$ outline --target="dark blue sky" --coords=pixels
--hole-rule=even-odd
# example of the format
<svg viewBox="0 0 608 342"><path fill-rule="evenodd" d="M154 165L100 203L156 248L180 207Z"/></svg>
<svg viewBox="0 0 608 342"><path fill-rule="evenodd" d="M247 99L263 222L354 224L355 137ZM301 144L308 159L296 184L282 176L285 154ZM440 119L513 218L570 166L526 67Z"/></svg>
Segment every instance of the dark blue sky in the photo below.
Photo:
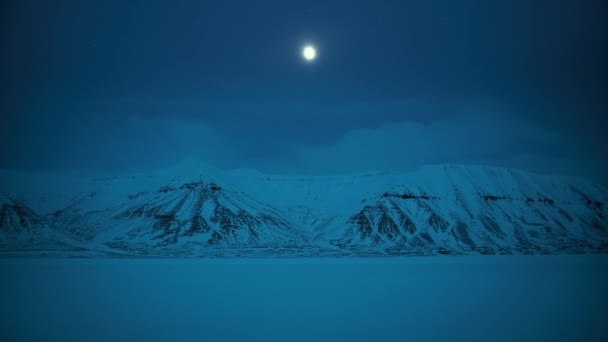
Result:
<svg viewBox="0 0 608 342"><path fill-rule="evenodd" d="M606 170L607 140L607 76L608 6L604 0L554 1L545 0L465 1L140 1L3 1L1 5L1 39L2 121L0 131L0 167L28 169L90 169L127 170L166 166L188 157L199 157L219 167L250 167L272 172L322 173L355 172L371 169L404 169L426 163L484 163L597 177ZM304 63L298 53L305 42L315 43L320 57L312 64Z"/></svg>

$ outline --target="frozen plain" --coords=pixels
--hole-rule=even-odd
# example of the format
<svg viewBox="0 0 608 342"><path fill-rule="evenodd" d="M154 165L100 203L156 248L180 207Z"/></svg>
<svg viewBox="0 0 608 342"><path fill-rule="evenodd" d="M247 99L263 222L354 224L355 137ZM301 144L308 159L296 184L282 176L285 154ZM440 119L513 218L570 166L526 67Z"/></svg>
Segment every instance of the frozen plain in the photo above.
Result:
<svg viewBox="0 0 608 342"><path fill-rule="evenodd" d="M559 255L555 256L451 256L395 258L201 259L80 259L45 258L0 259L0 340L5 341L604 341L608 340L608 255Z"/></svg>

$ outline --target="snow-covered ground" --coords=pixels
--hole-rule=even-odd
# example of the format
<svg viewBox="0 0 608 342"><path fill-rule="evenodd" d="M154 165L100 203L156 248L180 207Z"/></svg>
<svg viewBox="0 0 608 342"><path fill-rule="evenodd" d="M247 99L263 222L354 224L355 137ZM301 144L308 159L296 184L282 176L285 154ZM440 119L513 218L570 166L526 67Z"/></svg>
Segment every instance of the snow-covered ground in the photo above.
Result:
<svg viewBox="0 0 608 342"><path fill-rule="evenodd" d="M608 303L608 255L579 255L575 256L486 256L385 258L297 259L1 259L0 267L0 340L6 341L469 341L607 341L608 337L606 310Z"/></svg>

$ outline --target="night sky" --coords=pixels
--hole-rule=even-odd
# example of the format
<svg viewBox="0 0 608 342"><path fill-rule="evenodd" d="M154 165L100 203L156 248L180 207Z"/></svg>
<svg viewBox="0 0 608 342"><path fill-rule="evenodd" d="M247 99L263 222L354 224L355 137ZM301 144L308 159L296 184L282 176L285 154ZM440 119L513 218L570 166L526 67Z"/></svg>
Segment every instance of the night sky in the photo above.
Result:
<svg viewBox="0 0 608 342"><path fill-rule="evenodd" d="M602 0L406 1L156 1L13 0L0 3L0 79L2 87L0 133L0 168L26 170L83 170L117 172L167 167L186 158L200 158L206 163L222 168L253 168L272 173L331 174L390 169L403 170L431 163L476 163L584 176L606 183L608 171L608 47L608 3ZM305 63L300 54L304 43L314 43L320 56L312 63Z"/></svg>

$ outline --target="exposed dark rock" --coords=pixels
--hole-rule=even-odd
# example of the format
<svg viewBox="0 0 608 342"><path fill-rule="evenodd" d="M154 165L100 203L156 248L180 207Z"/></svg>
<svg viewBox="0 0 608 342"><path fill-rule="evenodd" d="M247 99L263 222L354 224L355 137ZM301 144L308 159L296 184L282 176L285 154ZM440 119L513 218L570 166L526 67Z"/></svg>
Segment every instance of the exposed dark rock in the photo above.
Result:
<svg viewBox="0 0 608 342"><path fill-rule="evenodd" d="M426 200L435 199L439 199L439 197L431 196L430 196L425 193L419 194L421 195L417 195L410 193L399 194L397 193L391 193L385 192L387 193L383 193L381 197L385 198L390 197L394 197L404 199L422 199Z"/></svg>
<svg viewBox="0 0 608 342"><path fill-rule="evenodd" d="M193 190L203 185L203 182L188 182L190 183L186 183L180 186L179 189L182 189Z"/></svg>
<svg viewBox="0 0 608 342"><path fill-rule="evenodd" d="M464 243L469 246L474 247L475 247L475 244L471 238L469 234L467 225L463 222L459 221L458 220L455 226L451 231L456 240Z"/></svg>
<svg viewBox="0 0 608 342"><path fill-rule="evenodd" d="M178 189L174 188L176 187L168 186L163 186L157 191L160 193L165 193L172 192Z"/></svg>
<svg viewBox="0 0 608 342"><path fill-rule="evenodd" d="M423 239L427 241L430 244L434 244L435 242L430 235L426 232L421 232L419 236Z"/></svg>
<svg viewBox="0 0 608 342"><path fill-rule="evenodd" d="M603 204L603 203L599 201L595 201L591 199L586 199L586 205L590 207L594 207L600 209L602 208Z"/></svg>
<svg viewBox="0 0 608 342"><path fill-rule="evenodd" d="M214 245L220 243L221 239L222 241L222 237L218 232L214 231L210 239L208 241L209 244Z"/></svg>
<svg viewBox="0 0 608 342"><path fill-rule="evenodd" d="M210 189L214 191L219 191L223 189L219 186L213 183L210 184Z"/></svg>
<svg viewBox="0 0 608 342"><path fill-rule="evenodd" d="M128 195L128 199L132 200L137 198L143 195L145 195L149 192L139 192L135 194Z"/></svg>
<svg viewBox="0 0 608 342"><path fill-rule="evenodd" d="M553 199L546 197L541 197L543 198L539 198L538 201L539 202L546 204L552 205L556 203L555 202Z"/></svg>
<svg viewBox="0 0 608 342"><path fill-rule="evenodd" d="M488 194L484 195L480 195L481 198L487 201L508 200L507 199L511 200L512 198L508 196L502 195L503 196L491 195Z"/></svg>
<svg viewBox="0 0 608 342"><path fill-rule="evenodd" d="M487 230L491 232L495 235L501 238L507 237L506 236L506 235L500 228L500 227L493 219L486 215L484 215L480 217L482 224Z"/></svg>
<svg viewBox="0 0 608 342"><path fill-rule="evenodd" d="M440 216L434 212L432 212L427 221L427 222L431 228L432 227L435 231L440 232L444 232L448 230L449 224L447 221Z"/></svg>

